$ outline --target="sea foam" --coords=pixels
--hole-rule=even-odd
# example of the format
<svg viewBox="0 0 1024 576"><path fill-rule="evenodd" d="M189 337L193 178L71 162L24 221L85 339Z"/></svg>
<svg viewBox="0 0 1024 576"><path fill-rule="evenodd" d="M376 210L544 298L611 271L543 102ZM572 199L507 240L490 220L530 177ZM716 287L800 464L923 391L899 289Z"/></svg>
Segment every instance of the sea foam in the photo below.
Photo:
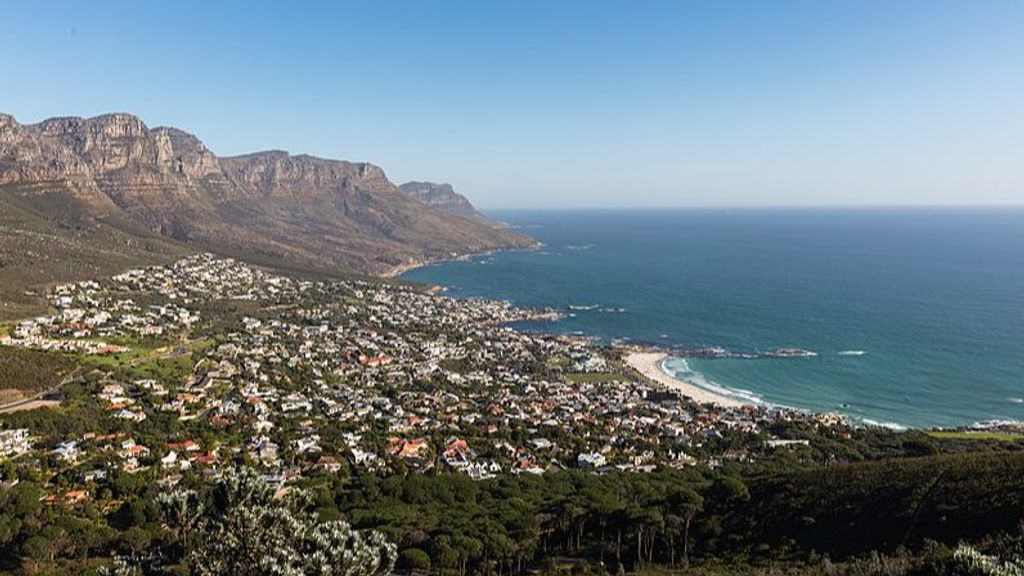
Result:
<svg viewBox="0 0 1024 576"><path fill-rule="evenodd" d="M887 428L893 430L897 431L901 431L908 430L906 426L897 423L891 422L881 422L866 418L862 418L861 421L865 424L870 426Z"/></svg>
<svg viewBox="0 0 1024 576"><path fill-rule="evenodd" d="M708 391L725 397L736 398L749 402L759 404L764 403L763 399L752 391L728 387L707 379L702 373L692 370L686 358L671 357L662 362L661 366L662 370L674 378L694 385Z"/></svg>

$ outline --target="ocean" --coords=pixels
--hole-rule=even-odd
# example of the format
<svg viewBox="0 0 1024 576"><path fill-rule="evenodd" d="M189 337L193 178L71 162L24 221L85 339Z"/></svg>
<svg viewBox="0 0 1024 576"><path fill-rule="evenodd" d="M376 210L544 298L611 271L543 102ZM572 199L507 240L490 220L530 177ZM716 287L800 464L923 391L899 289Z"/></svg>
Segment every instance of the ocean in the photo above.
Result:
<svg viewBox="0 0 1024 576"><path fill-rule="evenodd" d="M665 365L672 374L713 390L756 401L818 411L839 411L858 421L896 427L960 426L988 420L1024 420L1024 209L938 209L512 211L491 213L546 244L537 251L500 253L411 270L401 277L446 286L451 296L507 299L515 305L556 308L569 315L561 321L524 324L523 329L584 335L604 341L626 340L686 348L720 347L734 354L758 354L782 348L801 348L817 354L809 357L705 358L670 358Z"/></svg>

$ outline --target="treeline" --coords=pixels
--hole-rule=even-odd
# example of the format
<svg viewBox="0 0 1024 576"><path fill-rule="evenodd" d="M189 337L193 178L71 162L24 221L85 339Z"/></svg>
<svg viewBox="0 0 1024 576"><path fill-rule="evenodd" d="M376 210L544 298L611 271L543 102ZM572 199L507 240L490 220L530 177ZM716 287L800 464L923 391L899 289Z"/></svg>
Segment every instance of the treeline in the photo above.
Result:
<svg viewBox="0 0 1024 576"><path fill-rule="evenodd" d="M816 470L754 475L734 469L687 468L646 474L620 473L597 475L572 470L540 476L524 474L477 482L459 474L357 475L349 478L326 474L303 481L319 523L343 519L358 529L376 529L399 547L398 570L446 575L548 573L569 567L574 572L614 573L670 569L683 573L728 573L887 574L939 574L957 542L999 542L999 534L1015 534L1024 516L1024 453L992 452L942 455L830 466ZM116 507L44 505L40 481L28 478L0 492L0 570L73 574L117 555L135 555L167 545L169 535L156 503L161 491L150 473L112 475L99 496ZM201 490L208 480L190 475L183 484Z"/></svg>
<svg viewBox="0 0 1024 576"><path fill-rule="evenodd" d="M1024 516L1023 454L988 453L938 456L863 463L747 479L726 471L691 470L597 476L569 471L544 477L518 476L477 483L458 475L411 476L382 479L367 477L322 492L322 513L343 516L359 527L380 529L398 542L407 568L496 573L511 572L557 558L588 561L612 571L634 570L653 565L674 566L728 562L753 565L802 561L826 553L835 561L877 553L896 554L905 549L921 549L929 540L952 546L962 539L974 541L994 533L1015 531Z"/></svg>
<svg viewBox="0 0 1024 576"><path fill-rule="evenodd" d="M893 551L900 547L919 547L926 539L954 545L959 539L976 540L989 534L1016 530L1024 516L1024 453L974 453L860 463L758 479L750 482L750 499L744 506L724 509L724 531L743 535L739 548L751 552L751 546L768 545L775 551L785 549L827 552L834 558L862 554L872 550Z"/></svg>

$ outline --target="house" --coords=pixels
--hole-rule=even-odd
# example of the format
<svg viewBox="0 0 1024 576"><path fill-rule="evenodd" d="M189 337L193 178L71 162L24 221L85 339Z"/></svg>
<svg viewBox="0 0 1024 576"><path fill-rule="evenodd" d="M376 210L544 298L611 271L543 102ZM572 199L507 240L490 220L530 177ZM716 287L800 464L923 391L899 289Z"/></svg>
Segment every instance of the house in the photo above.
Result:
<svg viewBox="0 0 1024 576"><path fill-rule="evenodd" d="M178 459L178 456L176 452L172 450L173 451L168 452L165 456L160 459L160 464L163 466L171 466L177 463Z"/></svg>
<svg viewBox="0 0 1024 576"><path fill-rule="evenodd" d="M115 415L115 417L122 419L138 422L140 422L146 419L146 414L142 412L137 412L126 409L120 409Z"/></svg>
<svg viewBox="0 0 1024 576"><path fill-rule="evenodd" d="M766 445L770 448L775 448L797 446L809 446L810 444L809 440L805 439L771 439L766 441Z"/></svg>
<svg viewBox="0 0 1024 576"><path fill-rule="evenodd" d="M445 448L444 457L446 464L455 469L464 469L471 464L475 454L469 447L466 441L458 438L453 437L448 439Z"/></svg>
<svg viewBox="0 0 1024 576"><path fill-rule="evenodd" d="M420 458L429 447L427 440L423 437L408 440L396 438L389 439L389 450L392 455L399 458Z"/></svg>
<svg viewBox="0 0 1024 576"><path fill-rule="evenodd" d="M678 468L685 466L691 466L696 464L697 460L693 457L680 450L681 451L675 452L669 451L669 467Z"/></svg>
<svg viewBox="0 0 1024 576"><path fill-rule="evenodd" d="M84 482L94 482L106 479L107 475L106 469L96 469L88 471L84 475Z"/></svg>
<svg viewBox="0 0 1024 576"><path fill-rule="evenodd" d="M316 464L316 468L325 472L332 473L336 473L340 471L341 467L341 463L334 457L326 455L321 455Z"/></svg>
<svg viewBox="0 0 1024 576"><path fill-rule="evenodd" d="M592 452L590 453L582 453L577 456L577 461L580 466L586 468L598 468L606 465L607 461L604 455L598 452Z"/></svg>
<svg viewBox="0 0 1024 576"><path fill-rule="evenodd" d="M31 449L29 432L27 428L16 429L0 431L0 457L12 457L27 452Z"/></svg>
<svg viewBox="0 0 1024 576"><path fill-rule="evenodd" d="M465 467L465 471L473 480L482 480L494 478L497 474L501 472L501 466L495 462L491 462L489 463L472 463Z"/></svg>
<svg viewBox="0 0 1024 576"><path fill-rule="evenodd" d="M73 490L65 493L64 496L64 502L70 505L76 505L85 502L89 497L89 492L86 490Z"/></svg>
<svg viewBox="0 0 1024 576"><path fill-rule="evenodd" d="M391 363L392 359L386 356L377 356L365 359L365 365L371 367L386 365Z"/></svg>
<svg viewBox="0 0 1024 576"><path fill-rule="evenodd" d="M211 452L206 453L202 454L195 457L195 462L202 465L207 465L215 463L219 460L216 454Z"/></svg>
<svg viewBox="0 0 1024 576"><path fill-rule="evenodd" d="M356 464L368 464L377 460L378 456L374 453L363 450L357 447L353 447L351 451L353 462Z"/></svg>
<svg viewBox="0 0 1024 576"><path fill-rule="evenodd" d="M198 443L192 440L186 440L181 442L170 443L166 444L168 449L174 451L181 451L192 452L199 451L200 447Z"/></svg>
<svg viewBox="0 0 1024 576"><path fill-rule="evenodd" d="M296 452L300 454L310 452L320 452L319 441L319 435L310 435L310 436L297 439L295 442Z"/></svg>
<svg viewBox="0 0 1024 576"><path fill-rule="evenodd" d="M67 462L74 462L79 456L78 441L66 441L59 444L53 451L56 455Z"/></svg>
<svg viewBox="0 0 1024 576"><path fill-rule="evenodd" d="M535 438L529 441L535 450L540 450L549 449L553 447L554 443L549 440L545 438Z"/></svg>

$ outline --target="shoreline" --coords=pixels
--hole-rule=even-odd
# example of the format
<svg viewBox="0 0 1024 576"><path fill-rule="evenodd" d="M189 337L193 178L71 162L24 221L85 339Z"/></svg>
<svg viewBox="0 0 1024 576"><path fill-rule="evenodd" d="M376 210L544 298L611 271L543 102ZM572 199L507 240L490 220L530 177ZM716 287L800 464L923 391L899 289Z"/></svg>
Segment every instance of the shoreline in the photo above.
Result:
<svg viewBox="0 0 1024 576"><path fill-rule="evenodd" d="M853 426L873 428L883 428L899 432L909 430L999 430L1013 428L1015 432L1024 432L1024 422L1012 421L996 423L982 420L964 424L908 424L870 419L863 415L832 409L801 408L774 404L769 402L763 404L711 391L692 382L678 378L664 370L663 363L671 354L654 342L613 343L612 347L622 352L622 364L650 383L660 388L673 391L699 404L708 404L727 409L735 409L746 406L763 406L839 418ZM478 257L503 252L534 251L544 245L534 247L490 250L444 258L412 261L394 267L379 276L387 278L395 278L413 269L450 262L465 261ZM782 348L768 352L751 353L740 357L762 357L785 358L817 355L809 350L794 348ZM561 313L550 310L541 310L525 317L510 321L508 324L525 321L556 321L564 317ZM550 335L586 339L590 337L562 333L557 330L541 329L537 331ZM695 351L675 348L676 354L686 356ZM436 292L443 290L442 285L434 284L431 289Z"/></svg>
<svg viewBox="0 0 1024 576"><path fill-rule="evenodd" d="M662 364L669 354L644 348L643 350L628 350L623 358L624 364L639 373L643 378L669 390L673 390L694 401L703 404L711 404L726 408L736 408L751 404L736 399L709 391L694 384L674 377L662 368ZM379 275L384 278L395 278L409 271L423 267L447 262L466 261L472 258L507 251L531 251L543 247L543 243L539 243L534 247L519 249L489 250L446 258L411 261L395 266ZM561 314L554 311L544 311L538 314L533 314L522 320L547 321L555 321L561 318ZM434 286L436 291L440 286Z"/></svg>
<svg viewBox="0 0 1024 576"><path fill-rule="evenodd" d="M409 271L432 264L426 261L414 261L394 266L378 275L382 278L393 279Z"/></svg>
<svg viewBox="0 0 1024 576"><path fill-rule="evenodd" d="M504 252L525 252L539 250L545 246L542 242L537 241L533 246L517 248L513 247L509 248L499 248L484 250L448 257L419 260L412 260L402 264L396 265L378 274L382 278L393 279L407 272L412 270L429 266L451 262L465 262L477 257L487 256Z"/></svg>
<svg viewBox="0 0 1024 576"><path fill-rule="evenodd" d="M694 384L674 377L662 368L662 364L669 355L663 352L649 350L645 351L628 350L622 360L625 364L638 372L645 378L665 388L676 391L696 402L703 404L707 403L726 408L737 408L749 404L732 398L709 391Z"/></svg>

